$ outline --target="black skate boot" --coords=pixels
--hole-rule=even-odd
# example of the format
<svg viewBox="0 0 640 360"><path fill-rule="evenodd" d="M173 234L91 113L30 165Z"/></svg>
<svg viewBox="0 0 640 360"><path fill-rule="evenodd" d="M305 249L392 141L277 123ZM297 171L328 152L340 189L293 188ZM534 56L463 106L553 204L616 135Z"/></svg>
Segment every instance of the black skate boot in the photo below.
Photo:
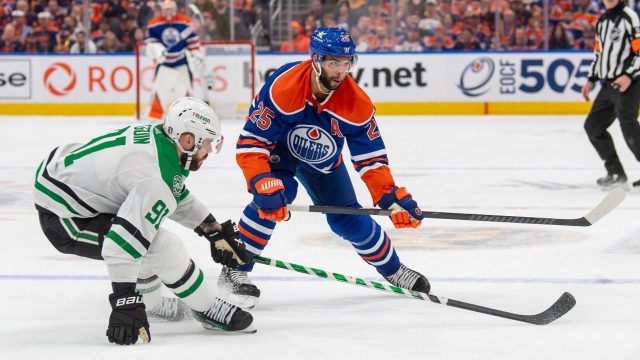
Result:
<svg viewBox="0 0 640 360"><path fill-rule="evenodd" d="M162 297L160 302L151 309L147 308L147 315L149 318L158 319L169 321L180 321L192 318L191 312L189 307L178 299L179 298Z"/></svg>
<svg viewBox="0 0 640 360"><path fill-rule="evenodd" d="M401 264L399 270L394 274L385 278L388 282L398 287L411 290L417 291L423 293L429 293L430 289L430 285L426 277L419 273Z"/></svg>
<svg viewBox="0 0 640 360"><path fill-rule="evenodd" d="M256 333L256 330L250 326L253 320L252 315L236 306L229 303L219 298L216 298L211 306L208 310L201 312L192 310L193 315L196 320L201 323L205 329L214 330L221 330L231 332Z"/></svg>
<svg viewBox="0 0 640 360"><path fill-rule="evenodd" d="M638 180L632 183L632 187L634 191L640 191L640 180Z"/></svg>
<svg viewBox="0 0 640 360"><path fill-rule="evenodd" d="M627 177L625 173L609 173L605 176L602 177L597 180L597 184L602 187L608 188L611 187L624 185L627 181Z"/></svg>
<svg viewBox="0 0 640 360"><path fill-rule="evenodd" d="M224 291L228 291L230 295L229 298L233 302L245 309L252 309L257 303L260 296L260 290L250 280L247 275L247 272L223 267L218 280L218 287Z"/></svg>

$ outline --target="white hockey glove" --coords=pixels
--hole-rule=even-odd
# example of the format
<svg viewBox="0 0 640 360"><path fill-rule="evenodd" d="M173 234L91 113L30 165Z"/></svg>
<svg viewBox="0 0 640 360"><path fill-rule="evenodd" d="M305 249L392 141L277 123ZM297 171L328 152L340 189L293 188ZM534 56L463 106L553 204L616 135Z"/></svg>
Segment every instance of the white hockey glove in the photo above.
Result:
<svg viewBox="0 0 640 360"><path fill-rule="evenodd" d="M190 67L194 73L201 75L206 71L205 58L203 52L199 50L195 50L193 51L189 51L188 62Z"/></svg>
<svg viewBox="0 0 640 360"><path fill-rule="evenodd" d="M147 56L151 57L154 62L157 63L162 63L165 61L166 55L166 50L165 46L160 43L154 42L148 44L145 48L145 52Z"/></svg>
<svg viewBox="0 0 640 360"><path fill-rule="evenodd" d="M228 220L220 225L210 213L201 225L193 229L197 234L206 238L210 241L212 259L216 262L230 268L234 269L239 265L249 262L251 258L245 250L245 245L240 239L236 224L230 220Z"/></svg>

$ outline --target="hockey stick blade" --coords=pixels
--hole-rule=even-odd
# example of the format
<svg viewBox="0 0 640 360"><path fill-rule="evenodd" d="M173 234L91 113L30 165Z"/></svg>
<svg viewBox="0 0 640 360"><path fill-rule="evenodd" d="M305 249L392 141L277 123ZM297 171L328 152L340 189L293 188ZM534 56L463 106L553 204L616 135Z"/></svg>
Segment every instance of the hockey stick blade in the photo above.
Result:
<svg viewBox="0 0 640 360"><path fill-rule="evenodd" d="M481 306L456 300L406 289L387 284L380 283L337 273L334 273L301 265L254 255L253 258L256 263L315 276L323 278L378 290L398 295L425 301L430 301L434 303L504 318L517 321L538 325L546 325L556 320L564 315L574 307L576 303L575 299L570 293L566 292L552 305L547 309L540 313L532 315L524 315Z"/></svg>
<svg viewBox="0 0 640 360"><path fill-rule="evenodd" d="M433 218L455 220L516 223L544 225L577 226L588 226L592 225L598 221L620 204L625 197L625 191L619 187L609 192L605 198L592 210L584 217L573 219L552 218L481 214L444 212L430 211L423 211L422 213L425 218ZM329 213L338 214L390 216L392 211L374 208L358 208L327 206L288 205L288 209L291 211Z"/></svg>

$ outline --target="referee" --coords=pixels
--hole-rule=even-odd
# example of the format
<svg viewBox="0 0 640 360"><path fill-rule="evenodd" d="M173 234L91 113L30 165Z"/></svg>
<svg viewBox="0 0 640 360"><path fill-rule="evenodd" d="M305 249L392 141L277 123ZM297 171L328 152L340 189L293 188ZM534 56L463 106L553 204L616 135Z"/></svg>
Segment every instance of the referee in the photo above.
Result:
<svg viewBox="0 0 640 360"><path fill-rule="evenodd" d="M639 162L640 160L640 125L638 121L638 107L640 103L640 27L640 21L637 14L621 0L602 0L606 9L595 25L595 58L591 65L588 80L583 87L581 93L585 100L589 102L589 93L593 88L595 82L601 79L603 85L595 99L584 126L589 139L604 163L608 175L598 179L597 184L604 187L626 184L627 176L616 152L613 140L607 129L618 117L625 141ZM640 179L632 184L640 187Z"/></svg>

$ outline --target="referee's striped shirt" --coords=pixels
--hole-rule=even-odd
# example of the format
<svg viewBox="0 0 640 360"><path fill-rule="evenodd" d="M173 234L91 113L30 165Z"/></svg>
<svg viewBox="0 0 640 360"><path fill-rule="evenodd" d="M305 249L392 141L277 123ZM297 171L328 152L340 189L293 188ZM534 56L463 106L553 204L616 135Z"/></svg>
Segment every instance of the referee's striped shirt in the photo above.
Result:
<svg viewBox="0 0 640 360"><path fill-rule="evenodd" d="M601 79L613 80L624 73L633 79L640 77L640 20L636 12L631 8L625 5L621 0L617 6L605 12L598 20L595 27L595 58L591 65L589 73L589 80L594 81Z"/></svg>

